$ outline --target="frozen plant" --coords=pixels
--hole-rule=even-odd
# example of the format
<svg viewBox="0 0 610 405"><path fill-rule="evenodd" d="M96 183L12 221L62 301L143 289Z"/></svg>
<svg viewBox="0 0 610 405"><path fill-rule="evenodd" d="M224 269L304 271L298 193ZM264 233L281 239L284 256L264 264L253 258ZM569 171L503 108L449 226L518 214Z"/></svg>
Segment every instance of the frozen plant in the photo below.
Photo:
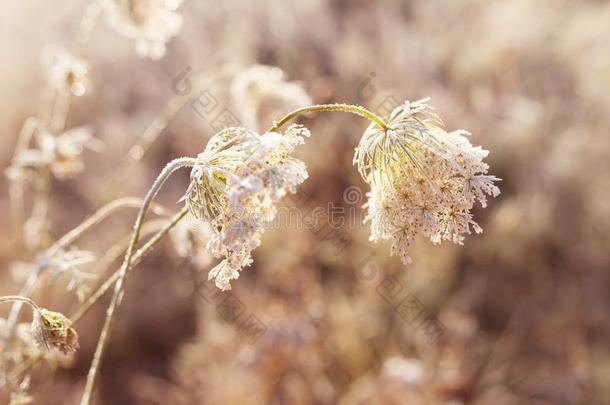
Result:
<svg viewBox="0 0 610 405"><path fill-rule="evenodd" d="M496 197L500 190L493 184L500 179L487 174L488 166L481 160L487 156L487 151L471 145L463 130L449 133L442 129L440 120L423 101L407 102L396 108L386 120L361 106L342 104L315 105L297 109L273 124L270 129L261 134L242 128L226 128L212 137L203 152L195 158L184 157L176 159L167 164L148 191L135 222L134 232L122 265L117 273L115 288L89 372L81 404L87 405L91 402L101 362L117 310L124 292L126 277L138 255L136 249L145 215L156 195L173 172L184 167L191 167L191 180L184 198L185 206L174 218L169 226L173 227L189 213L209 227L212 233L207 244L208 251L221 260L208 274L222 290L230 289L230 282L238 278L241 270L252 263L252 251L259 246L265 226L274 218L278 201L289 192L293 193L308 176L305 164L293 156L294 150L310 135L308 129L294 124L283 133L279 130L299 114L315 112L348 112L368 119L371 123L356 149L354 160L363 178L371 187L369 213L372 224L372 239L393 239L392 253L397 254L406 262L410 261L407 251L416 235L421 232L435 243L447 238L461 244L464 234L474 230L480 233L480 228L473 220L470 211L477 200L485 207L487 194Z"/></svg>
<svg viewBox="0 0 610 405"><path fill-rule="evenodd" d="M162 58L166 52L166 43L179 33L182 23L182 17L176 11L181 4L181 0L108 0L104 3L107 20L118 33L134 40L137 53L141 56L156 60Z"/></svg>
<svg viewBox="0 0 610 405"><path fill-rule="evenodd" d="M308 176L305 164L292 156L295 147L303 143L309 132L305 127L295 125L288 128L285 133L269 132L262 135L240 128L229 128L218 133L210 140L204 152L197 157L197 162L191 172L191 182L185 199L191 213L205 222L214 233L207 244L209 252L223 260L209 272L209 278L215 280L217 286L224 290L230 289L229 281L238 278L240 270L252 263L251 251L260 245L260 239L266 225L274 219L276 212L276 203L289 192L294 193L297 185L303 182Z"/></svg>
<svg viewBox="0 0 610 405"><path fill-rule="evenodd" d="M77 332L72 328L70 320L61 313L39 307L35 302L28 298L19 296L5 296L0 298L0 303L15 301L23 302L29 305L32 309L32 313L31 334L36 345L49 351L56 350L66 354L73 353L79 348Z"/></svg>
<svg viewBox="0 0 610 405"><path fill-rule="evenodd" d="M408 248L419 233L438 245L443 239L462 244L466 234L483 232L481 228L473 219L471 211L476 201L486 208L488 195L495 197L501 192L495 183L499 178L487 174L489 167L483 160L489 152L470 143L467 132L462 130L447 132L442 128L441 121L427 104L427 99L411 103L406 102L394 109L387 120L386 130L372 123L366 131L356 150L354 160L363 178L371 187L368 197L368 219L371 223L371 240L390 239L392 243L392 254L398 255L405 264L411 263Z"/></svg>

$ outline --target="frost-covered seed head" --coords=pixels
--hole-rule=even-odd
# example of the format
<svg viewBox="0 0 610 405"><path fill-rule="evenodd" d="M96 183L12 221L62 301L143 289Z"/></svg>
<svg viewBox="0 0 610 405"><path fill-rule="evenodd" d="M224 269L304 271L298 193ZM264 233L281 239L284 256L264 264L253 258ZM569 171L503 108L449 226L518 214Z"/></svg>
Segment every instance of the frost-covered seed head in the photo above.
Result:
<svg viewBox="0 0 610 405"><path fill-rule="evenodd" d="M465 131L445 132L440 120L423 99L414 103L406 102L393 110L387 120L387 131L372 124L366 131L356 150L354 161L363 177L371 187L366 206L371 224L371 240L392 239L392 254L400 257L405 264L411 262L408 249L419 233L437 244L446 239L462 245L465 234L483 232L470 212L477 200L485 208L488 194L495 197L501 192L494 182L501 180L487 173L489 166L482 160L488 155L488 151L470 144Z"/></svg>
<svg viewBox="0 0 610 405"><path fill-rule="evenodd" d="M297 185L303 182L308 176L305 164L291 155L296 147L304 142L304 138L309 136L309 131L302 126L292 125L283 134L272 132L261 135L242 128L228 128L218 133L211 138L205 150L198 157L199 163L191 170L191 181L184 199L192 215L208 224L213 233L207 244L208 251L216 257L224 259L210 271L209 278L214 279L218 287L224 290L230 289L230 281L237 278L241 269L252 264L251 252L258 246L266 225L275 218L276 210L276 203L289 192L294 193Z"/></svg>

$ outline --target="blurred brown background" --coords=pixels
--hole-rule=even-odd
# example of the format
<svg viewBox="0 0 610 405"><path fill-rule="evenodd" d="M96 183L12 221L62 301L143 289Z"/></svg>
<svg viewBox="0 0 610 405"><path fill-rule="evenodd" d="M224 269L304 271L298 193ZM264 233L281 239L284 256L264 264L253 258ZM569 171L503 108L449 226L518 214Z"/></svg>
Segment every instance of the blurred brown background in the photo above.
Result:
<svg viewBox="0 0 610 405"><path fill-rule="evenodd" d="M464 247L418 241L412 251L414 263L406 267L389 254L388 245L368 243L368 226L349 224L340 228L283 226L266 233L253 266L245 271L229 293L219 293L205 286L206 271L198 272L177 255L168 240L132 274L103 368L98 404L610 404L610 169L610 2L589 0L322 1L270 0L188 1L178 10L185 20L180 34L170 42L164 59L153 61L136 56L132 41L115 33L102 18L84 54L90 63L91 89L73 105L68 127L90 124L107 147L99 153L85 152L85 172L73 179L54 182L50 207L51 235L57 238L110 199L108 185L130 147L174 94L173 82L184 69L212 72L217 66L275 65L301 83L316 103L355 102L382 113L389 103L429 97L449 129L465 128L473 133L472 142L490 150L491 173L501 177L502 195L474 214L485 233L468 237ZM0 80L0 165L8 167L23 119L35 114L42 95L41 51L46 44L70 45L87 2L1 1ZM348 186L367 191L350 160L366 122L343 114L322 114L301 119L314 135L299 153L311 171L302 194L286 200L307 218L313 209L332 203L359 217L362 205L343 199ZM213 115L201 116L187 104L146 155L113 190L115 196L142 196L166 161L182 155L196 156L213 133ZM80 324L81 347L73 363L52 373L44 366L31 375L36 405L77 403L103 318L105 301ZM15 294L19 288L9 271L13 256L6 178L0 179L0 295ZM99 253L129 232L135 212L126 212L109 221L78 244ZM48 307L70 313L77 304L75 296L56 286L41 287L34 296ZM175 210L188 183L187 171L173 177L158 199ZM235 115L226 80L216 80L205 88ZM255 333L243 322L254 319L264 328ZM264 127L279 116L265 116Z"/></svg>

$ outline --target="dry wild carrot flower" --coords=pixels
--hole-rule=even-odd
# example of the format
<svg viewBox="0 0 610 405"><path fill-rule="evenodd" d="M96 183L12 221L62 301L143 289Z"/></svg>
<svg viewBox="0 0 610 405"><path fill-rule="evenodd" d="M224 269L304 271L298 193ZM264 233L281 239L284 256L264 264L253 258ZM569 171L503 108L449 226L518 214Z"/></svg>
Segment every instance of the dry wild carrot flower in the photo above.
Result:
<svg viewBox="0 0 610 405"><path fill-rule="evenodd" d="M42 54L43 64L46 70L47 81L52 89L59 91L68 90L75 96L81 96L85 94L89 85L88 71L89 67L88 63L84 60L76 57L61 48L53 46L45 49Z"/></svg>
<svg viewBox="0 0 610 405"><path fill-rule="evenodd" d="M494 182L501 180L487 173L489 166L482 160L488 155L488 151L470 144L467 132L462 130L447 132L443 130L441 121L427 104L427 100L408 102L394 109L387 121L388 129L383 129L373 124L368 127L356 150L354 161L362 176L371 188L366 205L371 226L371 240L392 239L392 254L398 255L404 263L410 263L408 248L419 233L436 244L445 239L462 245L465 234L483 232L470 212L477 200L485 208L488 194L495 197L501 192Z"/></svg>
<svg viewBox="0 0 610 405"><path fill-rule="evenodd" d="M209 272L209 279L215 279L216 286L224 290L230 289L230 281L238 278L240 270L252 263L251 253L259 244L265 226L274 219L276 212L276 203L289 192L295 193L297 185L303 182L308 176L305 164L291 155L296 147L304 142L304 138L309 136L309 131L302 126L292 125L283 134L272 132L261 135L242 128L228 128L218 133L211 138L205 150L198 157L199 163L191 170L191 183L184 198L192 214L210 225L213 234L207 245L208 250L216 257L224 259Z"/></svg>
<svg viewBox="0 0 610 405"><path fill-rule="evenodd" d="M37 138L38 148L34 149L27 149L15 156L12 166L7 171L7 175L12 178L18 176L20 172L28 169L37 168L48 166L55 176L61 179L69 177L81 172L84 167L81 156L84 148L94 149L95 150L100 148L101 142L92 138L93 131L91 127L87 126L80 126L66 131L56 136L43 129L39 129Z"/></svg>
<svg viewBox="0 0 610 405"><path fill-rule="evenodd" d="M284 71L277 67L262 65L254 65L241 72L233 79L230 89L233 101L242 118L244 126L248 128L259 128L262 113L271 117L278 116L295 109L310 105L312 101L301 85L296 82L288 82Z"/></svg>
<svg viewBox="0 0 610 405"><path fill-rule="evenodd" d="M166 51L166 43L179 33L182 23L182 16L175 11L181 6L182 0L110 0L105 2L105 14L110 25L120 34L135 40L136 50L139 55L156 60L162 58Z"/></svg>
<svg viewBox="0 0 610 405"><path fill-rule="evenodd" d="M50 351L54 349L66 354L73 353L79 348L78 337L77 333L71 326L70 320L66 318L63 314L42 308L33 309L33 320L31 326L31 332L35 342L40 347Z"/></svg>

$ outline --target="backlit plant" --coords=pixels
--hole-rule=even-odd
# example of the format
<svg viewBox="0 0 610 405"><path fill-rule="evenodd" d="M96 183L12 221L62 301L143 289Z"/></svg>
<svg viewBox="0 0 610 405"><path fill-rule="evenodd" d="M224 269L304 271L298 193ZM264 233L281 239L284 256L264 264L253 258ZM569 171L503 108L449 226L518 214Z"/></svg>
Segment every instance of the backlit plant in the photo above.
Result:
<svg viewBox="0 0 610 405"><path fill-rule="evenodd" d="M81 405L90 404L117 311L125 292L125 283L129 273L170 231L179 255L193 258L199 267L213 266L207 276L222 290L229 290L242 271L253 263L253 250L259 246L266 227L274 220L280 203L287 194L294 193L308 177L306 163L294 156L296 149L310 138L309 129L289 122L301 114L320 112L347 112L370 121L355 150L353 162L369 189L367 205L371 241L391 240L391 254L398 255L405 264L410 262L409 248L419 234L436 244L446 240L462 244L466 234L482 232L471 212L476 202L486 207L487 198L499 195L498 178L488 173L489 167L483 160L489 152L470 143L467 132L462 130L447 132L439 118L425 100L405 102L394 109L388 117L381 117L361 106L345 104L325 104L300 107L276 121L264 133L257 130L258 105L268 96L281 103L299 106L310 100L304 90L295 83L284 81L276 68L257 66L239 74L231 87L244 116L252 128L232 127L223 129L211 137L204 150L192 157L183 157L170 161L160 173L143 200L125 198L112 201L49 247L41 242L32 245L31 263L19 263L13 266L27 272L21 294L1 298L0 302L17 301L3 327L3 351L20 350L17 365L9 377L24 386L22 376L45 353L26 353L31 347L12 348L19 329L18 316L22 303L32 306L31 338L38 348L70 354L78 349L78 338L74 326L110 289L114 289L89 372ZM40 209L35 209L28 221L38 225L37 232L47 223L46 201L51 176L60 179L76 175L84 169L81 156L83 149L95 147L89 126L66 129L67 108L61 104L85 93L90 84L86 74L89 66L85 61L61 52L48 76L50 89L58 93L57 110L49 122L34 118L26 122L25 131L7 173L18 208L23 206L23 184L29 179L40 185ZM164 55L166 43L179 31L182 19L175 11L181 2L148 1L135 2L109 1L98 12L105 11L109 21L118 32L135 40L139 53L154 59ZM118 253L126 252L121 267L97 289L89 294L87 275L78 269L82 264L93 262L95 255L75 247L76 240L114 212L126 207L139 208L132 235ZM83 303L71 317L39 307L28 297L43 274L66 275ZM184 207L177 213L168 214L168 210L153 203L154 198L171 175L180 168L190 168L190 182L182 197ZM171 119L172 113L157 122L158 131L147 134L147 140L154 140ZM166 220L154 227L144 219L150 209ZM142 247L138 245L143 234L153 234ZM20 222L24 213L17 210ZM141 147L139 158L147 151ZM185 222L187 215L195 221Z"/></svg>

